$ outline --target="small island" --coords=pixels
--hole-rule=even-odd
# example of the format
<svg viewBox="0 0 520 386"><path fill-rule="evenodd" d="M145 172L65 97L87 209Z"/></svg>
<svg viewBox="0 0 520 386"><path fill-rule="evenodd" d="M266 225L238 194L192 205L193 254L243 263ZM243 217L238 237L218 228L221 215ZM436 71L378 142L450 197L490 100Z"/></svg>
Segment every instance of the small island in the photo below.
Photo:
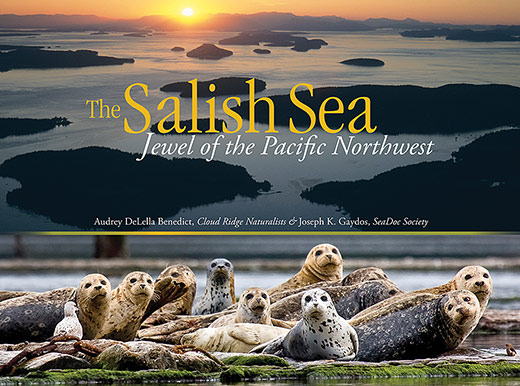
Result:
<svg viewBox="0 0 520 386"><path fill-rule="evenodd" d="M263 55L267 54L271 54L271 51L268 49L263 49L257 48L259 49L254 49L253 51L254 53Z"/></svg>
<svg viewBox="0 0 520 386"><path fill-rule="evenodd" d="M172 217L182 209L236 199L237 195L254 198L272 188L268 181L257 182L248 173L245 168L218 161L207 162L203 159L168 159L158 156L148 155L142 162L135 162L139 155L102 147L88 147L73 150L59 151L40 151L16 156L0 164L0 176L18 180L23 185L7 194L7 204L33 213L49 217L53 222L75 226L81 229L125 230L142 228L146 225L131 225L118 229L116 225L94 226L95 219L138 217L143 221L147 218Z"/></svg>
<svg viewBox="0 0 520 386"><path fill-rule="evenodd" d="M123 36L128 37L134 37L143 38L148 36L148 34L144 32L135 32L133 33L129 33L123 34Z"/></svg>
<svg viewBox="0 0 520 386"><path fill-rule="evenodd" d="M441 28L403 31L399 34L404 37L423 38L444 37L448 40L460 40L474 42L490 42L513 41L520 41L520 27L513 26L508 28L497 28L485 30L478 30L455 28Z"/></svg>
<svg viewBox="0 0 520 386"><path fill-rule="evenodd" d="M384 61L383 61L379 59L369 58L356 58L352 59L348 59L340 62L342 64L354 66L369 67L381 67L385 65Z"/></svg>
<svg viewBox="0 0 520 386"><path fill-rule="evenodd" d="M262 31L242 32L236 36L220 40L218 44L225 45L258 45L261 43L266 43L266 46L275 47L292 47L293 50L300 52L305 52L311 49L319 49L328 43L322 39L308 39L305 37L295 36L294 33L286 32L277 32L261 30Z"/></svg>
<svg viewBox="0 0 520 386"><path fill-rule="evenodd" d="M198 47L188 52L187 52L186 56L200 59L213 60L217 60L233 55L232 51L220 48L212 44L205 43Z"/></svg>
<svg viewBox="0 0 520 386"><path fill-rule="evenodd" d="M9 46L1 45L0 49L7 52L0 52L0 71L8 71L14 69L30 68L34 69L39 68L69 68L95 66L114 65L121 65L125 63L134 63L134 59L128 58L118 58L106 56L99 56L96 51L86 50L68 51L50 50L42 49L42 47L28 46Z"/></svg>
<svg viewBox="0 0 520 386"><path fill-rule="evenodd" d="M303 192L301 197L315 203L336 206L344 212L350 214L350 218L368 220L369 224L361 225L363 230L409 230L478 231L519 231L520 207L517 202L520 192L520 180L518 169L520 162L520 153L517 148L520 141L520 129L513 129L486 134L452 154L452 160L427 162L396 168L380 174L369 180L338 182L329 182L317 185ZM406 224L407 218L409 222L418 219L428 219L427 229L414 222ZM384 222L374 223L375 217ZM390 218L400 222L392 222Z"/></svg>
<svg viewBox="0 0 520 386"><path fill-rule="evenodd" d="M55 117L50 119L13 118L0 118L0 138L5 138L11 136L17 136L30 135L51 130L59 126L67 126L72 123L67 118L61 117Z"/></svg>
<svg viewBox="0 0 520 386"><path fill-rule="evenodd" d="M178 46L176 46L172 48L171 51L176 52L184 52L185 50L185 48Z"/></svg>
<svg viewBox="0 0 520 386"><path fill-rule="evenodd" d="M150 131L156 134L163 135L192 135L193 133L190 134L189 131L192 127L192 119L180 121L180 128L185 127L185 131L181 133L178 133L174 130L167 133L161 133L158 129L158 123L153 124L150 128ZM206 131L209 130L210 120L209 118L198 118L197 121L197 129L203 132L196 135L200 135L213 134ZM224 120L217 118L215 120L215 126L218 131L221 131L222 124L224 123L228 124ZM171 129L175 123L173 121L164 121L164 129Z"/></svg>
<svg viewBox="0 0 520 386"><path fill-rule="evenodd" d="M198 97L220 96L227 95L234 95L249 94L249 85L245 82L252 78L240 77L224 77L205 81L198 81L197 85L198 85L197 91ZM189 98L192 96L192 85L187 82L175 82L162 86L159 90L166 92L180 92L180 97ZM260 92L266 89L266 82L255 78L255 92ZM215 91L209 91L209 87L211 84L215 85Z"/></svg>

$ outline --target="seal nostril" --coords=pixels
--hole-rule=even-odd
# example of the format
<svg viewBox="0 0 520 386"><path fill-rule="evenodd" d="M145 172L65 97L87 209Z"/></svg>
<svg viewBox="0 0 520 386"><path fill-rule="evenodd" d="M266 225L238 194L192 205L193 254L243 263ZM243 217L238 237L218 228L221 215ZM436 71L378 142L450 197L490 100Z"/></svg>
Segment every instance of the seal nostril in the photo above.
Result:
<svg viewBox="0 0 520 386"><path fill-rule="evenodd" d="M484 282L482 281L478 281L480 282L476 282L475 284L480 287L481 286L485 285L484 284Z"/></svg>
<svg viewBox="0 0 520 386"><path fill-rule="evenodd" d="M457 312L464 315L464 312L462 307L460 307L456 309Z"/></svg>
<svg viewBox="0 0 520 386"><path fill-rule="evenodd" d="M144 289L146 285L144 284L140 284L140 286L143 290Z"/></svg>
<svg viewBox="0 0 520 386"><path fill-rule="evenodd" d="M97 290L99 290L103 287L101 286L96 286L95 289Z"/></svg>

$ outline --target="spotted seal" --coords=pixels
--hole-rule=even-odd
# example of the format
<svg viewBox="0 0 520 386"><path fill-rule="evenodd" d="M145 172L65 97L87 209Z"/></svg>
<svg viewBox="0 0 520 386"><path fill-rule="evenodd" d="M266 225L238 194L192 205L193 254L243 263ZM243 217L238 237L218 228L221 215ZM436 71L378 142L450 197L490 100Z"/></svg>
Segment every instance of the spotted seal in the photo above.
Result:
<svg viewBox="0 0 520 386"><path fill-rule="evenodd" d="M0 342L5 343L17 343L25 341L30 341L34 342L43 341L52 336L55 327L64 317L63 309L66 302L74 299L75 288L71 287L67 287L41 293L22 296L6 300L0 303Z"/></svg>
<svg viewBox="0 0 520 386"><path fill-rule="evenodd" d="M256 348L252 351L284 356L298 360L309 360L332 359L343 361L352 360L358 351L358 338L356 332L346 319L339 316L328 293L319 289L313 289L304 293L302 297L301 306L303 313L303 318L285 335Z"/></svg>
<svg viewBox="0 0 520 386"><path fill-rule="evenodd" d="M270 301L269 296L265 290L257 287L252 287L245 290L241 295L238 303L238 307L236 312L232 314L223 316L213 322L209 327L219 327L235 323L256 323L260 324L273 325L271 320Z"/></svg>
<svg viewBox="0 0 520 386"><path fill-rule="evenodd" d="M154 284L151 276L144 272L137 271L129 273L115 289L111 292L110 307L109 314L101 331L97 334L96 338L114 339L124 341L133 340L141 324L145 312L154 294Z"/></svg>
<svg viewBox="0 0 520 386"><path fill-rule="evenodd" d="M184 265L171 265L162 271L156 280L155 285L155 291L160 293L158 299L161 301L151 301L147 309L145 316L153 309L157 309L151 315L147 317L142 327L146 327L162 324L167 322L177 315L190 315L192 311L192 307L196 292L196 279L192 270L188 267Z"/></svg>
<svg viewBox="0 0 520 386"><path fill-rule="evenodd" d="M376 312L354 317L350 322L357 332L359 340L359 351L355 360L374 362L389 360L410 359L433 357L456 348L471 332L479 322L480 307L478 299L472 292L465 290L456 290L440 295L418 293L406 298L406 302L399 307L381 307L377 305L373 306Z"/></svg>
<svg viewBox="0 0 520 386"><path fill-rule="evenodd" d="M336 285L326 286L322 288L330 295L338 313L342 317L348 319L365 309L384 300L403 293L395 284L387 280L372 281L364 282L348 286L340 286ZM287 321L292 321L299 320L302 315L301 300L305 291L302 291L278 301L271 306L271 317Z"/></svg>
<svg viewBox="0 0 520 386"><path fill-rule="evenodd" d="M73 301L68 301L64 307L64 317L56 326L53 335L53 337L68 335L75 337L81 340L83 336L83 329L81 324L76 313L78 309L76 305Z"/></svg>
<svg viewBox="0 0 520 386"><path fill-rule="evenodd" d="M207 274L206 287L203 294L198 300L193 308L192 315L203 315L212 314L223 310L236 303L234 283L234 268L230 261L224 258L217 258L210 262L207 269Z"/></svg>
<svg viewBox="0 0 520 386"><path fill-rule="evenodd" d="M342 279L343 266L343 262L341 254L338 248L330 244L321 244L312 248L308 254L304 263L300 271L290 279L283 283L268 290L270 295L287 290L303 287L307 285L323 281L338 281Z"/></svg>

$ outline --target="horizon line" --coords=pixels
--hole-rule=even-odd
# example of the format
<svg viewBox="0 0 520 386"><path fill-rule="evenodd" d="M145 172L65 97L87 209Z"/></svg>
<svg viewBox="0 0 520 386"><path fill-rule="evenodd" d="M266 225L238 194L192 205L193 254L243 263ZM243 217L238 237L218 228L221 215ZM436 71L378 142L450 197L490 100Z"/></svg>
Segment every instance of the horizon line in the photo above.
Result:
<svg viewBox="0 0 520 386"><path fill-rule="evenodd" d="M349 21L360 22L365 22L369 20L385 20L402 22L411 21L422 23L441 24L445 24L457 26L472 26L476 25L483 26L520 26L520 24L500 23L465 22L460 23L447 21L436 21L419 19L408 16L400 19L396 19L384 16L378 17L368 17L364 19L354 19L332 14L313 15L305 14L297 14L293 12L273 11L260 11L249 13L242 13L238 12L234 13L227 12L209 13L199 13L199 15L207 16L211 17L220 15L241 16L249 16L261 14L282 14L293 15L297 17L306 17L319 18L334 17ZM31 16L72 16L95 17L109 21L133 21L148 17L163 17L174 20L178 17L171 14L162 13L150 14L146 14L139 16L118 18L111 16L103 16L93 13L30 13L26 14L10 13L1 13L0 16L16 16L20 17ZM5 29L10 27L1 27Z"/></svg>

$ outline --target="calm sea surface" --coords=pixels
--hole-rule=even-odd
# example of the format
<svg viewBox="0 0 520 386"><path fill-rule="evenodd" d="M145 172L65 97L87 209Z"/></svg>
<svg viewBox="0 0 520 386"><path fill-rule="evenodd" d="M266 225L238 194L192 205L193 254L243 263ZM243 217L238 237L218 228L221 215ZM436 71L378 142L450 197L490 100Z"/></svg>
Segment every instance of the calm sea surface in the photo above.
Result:
<svg viewBox="0 0 520 386"><path fill-rule="evenodd" d="M257 55L252 52L253 46L229 46L235 55L218 61L204 61L187 58L184 53L170 52L172 46L182 46L189 50L205 42L213 43L234 33L192 33L188 36L177 33L140 38L124 37L119 33L91 36L87 33L45 33L32 39L25 37L3 37L2 44L40 45L60 49L89 49L99 51L100 55L136 58L134 64L73 69L15 70L0 74L0 116L37 118L63 116L69 118L74 124L40 134L2 139L0 143L0 162L19 154L42 150L62 150L98 145L139 153L144 149L145 134L133 135L124 132L122 119L90 119L86 99L103 99L104 103L121 105L121 117L127 117L133 126L142 125L142 117L126 105L123 99L124 89L137 82L149 85L149 96L137 93L135 98L149 109L155 122L165 116L155 108L164 97L175 95L158 91L163 84L196 78L206 80L224 76L250 76L267 81L267 90L258 95L263 96L286 93L296 84L305 82L317 87L368 84L439 86L450 83L500 83L520 86L520 52L517 42L477 43L431 39L405 39L390 30L366 33L311 33L308 37L325 39L330 45L303 54L281 47L273 47L271 55ZM254 216L258 218L289 218L303 214L309 218L340 215L335 207L312 204L299 197L303 189L324 181L368 178L397 166L424 161L449 159L451 153L483 133L469 133L455 136L429 135L406 135L392 136L388 139L395 142L435 142L434 153L427 157L343 156L309 157L301 163L293 156L261 156L257 153L251 156L225 156L218 150L215 158L229 163L242 165L258 180L268 179L273 185L273 193L263 195L254 200L244 198L181 211L174 217ZM55 224L45 217L21 211L5 204L5 194L19 186L18 181L2 178L0 182L0 231L35 230L74 230L72 226ZM359 68L338 64L342 60L354 57L378 57L387 63L383 68ZM287 128L279 128L278 141L296 142L300 138L288 132ZM245 135L259 150L265 142L265 134ZM181 119L190 119L191 100L181 101ZM336 140L335 135L320 134L316 142L326 142L330 148ZM199 98L199 117L206 117L209 113L205 98ZM382 140L377 132L368 136L359 136L360 141ZM151 141L184 142L190 139L185 136ZM223 116L221 108L223 97L217 97L217 116Z"/></svg>

